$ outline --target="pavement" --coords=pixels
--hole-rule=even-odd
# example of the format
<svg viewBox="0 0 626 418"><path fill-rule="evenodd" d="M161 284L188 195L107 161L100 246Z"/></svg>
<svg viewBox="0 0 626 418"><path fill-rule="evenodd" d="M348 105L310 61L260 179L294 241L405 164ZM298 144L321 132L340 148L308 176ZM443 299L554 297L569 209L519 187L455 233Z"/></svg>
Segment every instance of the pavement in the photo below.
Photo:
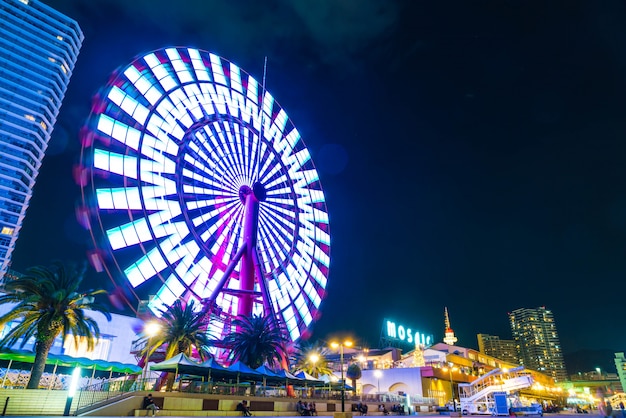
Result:
<svg viewBox="0 0 626 418"><path fill-rule="evenodd" d="M572 418L576 417L577 418L587 417L592 418L598 418L598 414L577 414L559 413L554 414L544 414L544 417L565 418L571 417ZM417 417L425 417L423 418L432 417L432 418L439 417L445 417L448 415L441 415L437 413L416 413L418 414L408 415L406 417L416 416ZM20 415L19 418L58 418L58 416L45 416L43 415L27 416ZM334 418L334 416L330 415L319 415L318 418ZM470 417L478 418L483 417L490 417L486 415L475 415ZM227 417L213 416L209 417L212 418L234 418L231 416ZM387 417L391 418L396 417L396 415L390 415ZM100 418L110 418L103 416L97 416ZM188 416L181 416L181 418L188 418ZM355 414L354 417L357 417L361 415ZM537 416L530 416L529 414L529 418ZM10 415L6 415L6 417L10 417ZM115 416L115 418L119 418L119 416ZM262 417L265 418L271 418L269 417ZM158 413L156 416L158 417Z"/></svg>

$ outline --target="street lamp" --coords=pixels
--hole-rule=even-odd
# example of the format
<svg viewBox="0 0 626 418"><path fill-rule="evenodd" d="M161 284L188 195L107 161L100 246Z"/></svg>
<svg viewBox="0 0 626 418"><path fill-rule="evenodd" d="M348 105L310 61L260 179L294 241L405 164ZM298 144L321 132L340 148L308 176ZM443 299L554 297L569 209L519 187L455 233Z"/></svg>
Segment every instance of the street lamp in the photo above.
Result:
<svg viewBox="0 0 626 418"><path fill-rule="evenodd" d="M317 367L316 365L320 358L318 354L314 352L307 357L309 361L312 365L311 370L314 377L318 377Z"/></svg>
<svg viewBox="0 0 626 418"><path fill-rule="evenodd" d="M78 386L79 381L80 377L81 369L80 367L75 367L72 373L71 377L70 384L63 415L65 416L69 416L71 405Z"/></svg>
<svg viewBox="0 0 626 418"><path fill-rule="evenodd" d="M447 367L449 373L451 388L451 393L453 405L453 411L456 412L456 408L455 397L453 382L452 374L453 368L452 364L454 363L450 362L448 363L449 367Z"/></svg>
<svg viewBox="0 0 626 418"><path fill-rule="evenodd" d="M350 347L353 345L352 341L347 340L341 343L335 342L331 342L331 347L335 349L339 348L340 352L341 377L342 382L341 393L341 411L345 413L345 388L344 365L344 347Z"/></svg>
<svg viewBox="0 0 626 418"><path fill-rule="evenodd" d="M377 379L377 382L378 394L380 394L380 379L383 375L382 371L377 369L377 370L374 371L374 375Z"/></svg>
<svg viewBox="0 0 626 418"><path fill-rule="evenodd" d="M152 348L151 345L151 341L154 336L158 334L161 328L158 322L149 322L144 325L144 333L147 337L146 344L146 349L144 369L144 382L147 381L149 373L149 366L150 352Z"/></svg>

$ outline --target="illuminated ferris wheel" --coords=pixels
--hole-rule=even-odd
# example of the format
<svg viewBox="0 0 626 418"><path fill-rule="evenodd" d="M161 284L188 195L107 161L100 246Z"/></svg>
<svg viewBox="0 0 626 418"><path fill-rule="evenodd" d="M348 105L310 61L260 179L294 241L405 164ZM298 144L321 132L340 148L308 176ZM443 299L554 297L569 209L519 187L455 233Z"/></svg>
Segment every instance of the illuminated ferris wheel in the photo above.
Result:
<svg viewBox="0 0 626 418"><path fill-rule="evenodd" d="M82 137L81 169L79 173L85 207L81 218L91 232L96 248L92 257L93 264L105 271L116 284L128 288L123 296L129 305L135 305L146 294L152 295L147 306L157 315L178 299L199 301L210 316L210 332L217 336L232 332L231 320L240 315L272 315L281 320L293 341L303 336L317 316L327 283L330 251L329 221L323 191L309 152L287 114L261 84L234 64L209 52L191 48L164 48L144 55L114 74L95 102Z"/></svg>

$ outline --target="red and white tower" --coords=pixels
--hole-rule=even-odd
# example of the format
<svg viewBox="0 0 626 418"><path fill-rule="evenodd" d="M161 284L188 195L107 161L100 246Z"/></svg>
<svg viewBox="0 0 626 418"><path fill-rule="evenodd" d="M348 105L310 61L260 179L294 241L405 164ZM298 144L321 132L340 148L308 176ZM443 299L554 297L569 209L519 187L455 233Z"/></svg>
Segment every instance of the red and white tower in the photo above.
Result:
<svg viewBox="0 0 626 418"><path fill-rule="evenodd" d="M443 341L445 343L449 345L454 345L458 340L453 331L450 325L449 315L448 314L447 307L444 307L445 323L445 335Z"/></svg>

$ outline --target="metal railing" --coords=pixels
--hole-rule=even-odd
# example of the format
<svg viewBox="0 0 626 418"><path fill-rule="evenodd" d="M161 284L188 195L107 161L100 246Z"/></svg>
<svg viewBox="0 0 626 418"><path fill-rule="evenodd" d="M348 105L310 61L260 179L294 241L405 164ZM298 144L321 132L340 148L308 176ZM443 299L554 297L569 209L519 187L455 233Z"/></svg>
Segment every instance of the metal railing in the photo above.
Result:
<svg viewBox="0 0 626 418"><path fill-rule="evenodd" d="M254 396L259 397L285 398L296 396L297 398L327 400L341 400L341 390L325 387L294 387L292 395L288 393L284 385L270 386L216 382L204 382L191 380L179 382L173 388L173 392L218 395L228 395L240 397ZM113 401L123 399L138 391L144 391L163 390L158 387L159 379L153 378L146 379L118 378L100 382L81 388L75 397L73 405L79 413L83 413ZM357 394L350 391L345 393L345 400L352 401L387 403L402 403L406 401L406 396L392 393L368 394ZM436 403L434 399L416 395L409 396L413 404L433 405Z"/></svg>
<svg viewBox="0 0 626 418"><path fill-rule="evenodd" d="M143 391L152 390L155 386L157 379L145 379L120 378L103 381L89 386L81 388L75 398L75 406L78 411L82 412L100 404L109 403L113 400L126 398L131 393L139 391Z"/></svg>

